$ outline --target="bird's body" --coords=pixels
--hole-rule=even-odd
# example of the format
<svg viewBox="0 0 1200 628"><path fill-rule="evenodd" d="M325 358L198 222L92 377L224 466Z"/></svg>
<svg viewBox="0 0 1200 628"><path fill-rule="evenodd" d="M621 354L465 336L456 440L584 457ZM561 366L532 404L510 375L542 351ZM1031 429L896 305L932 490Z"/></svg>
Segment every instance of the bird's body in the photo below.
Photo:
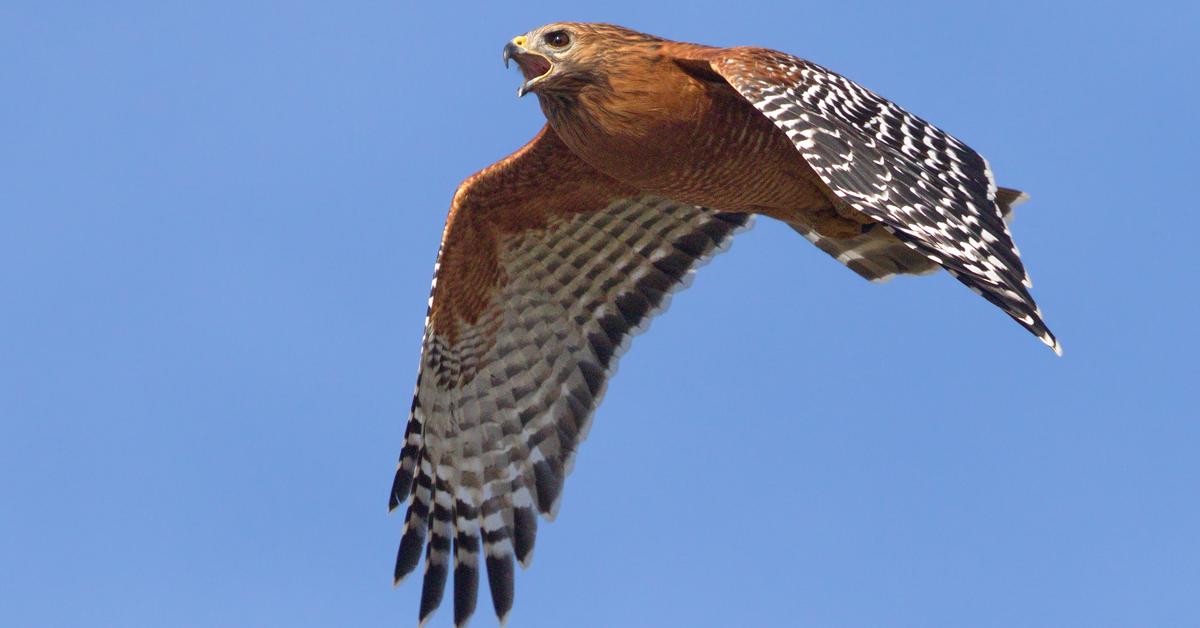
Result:
<svg viewBox="0 0 1200 628"><path fill-rule="evenodd" d="M723 211L759 213L783 220L803 220L808 213L829 216L834 205L789 139L726 82L691 74L675 60L702 57L720 49L673 42L638 41L628 44L642 53L626 55L622 69L607 82L585 89L573 100L545 98L541 104L551 128L574 154L599 171L644 192ZM857 234L858 224L849 227Z"/></svg>
<svg viewBox="0 0 1200 628"><path fill-rule="evenodd" d="M717 48L672 42L606 24L552 24L515 39L505 49L505 58L516 59L527 79L519 93L536 92L548 123L523 149L467 179L454 196L438 256L416 392L391 497L391 507L410 501L395 570L398 582L426 555L421 620L437 609L453 563L455 621L464 624L474 610L482 558L498 617L506 617L513 599L513 559L528 564L539 514L551 518L557 509L563 483L620 354L702 262L714 256L756 213L784 221L857 274L872 280L944 269L1059 351L1027 289L1030 284L1004 221L1021 193L997 187L985 160L953 137L839 75L794 57L759 48Z"/></svg>

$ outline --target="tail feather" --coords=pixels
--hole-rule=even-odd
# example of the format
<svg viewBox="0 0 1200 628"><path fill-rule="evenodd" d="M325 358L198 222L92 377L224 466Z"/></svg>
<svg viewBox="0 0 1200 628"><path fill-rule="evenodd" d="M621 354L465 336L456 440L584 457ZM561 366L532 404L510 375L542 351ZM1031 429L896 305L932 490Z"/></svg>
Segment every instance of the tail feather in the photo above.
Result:
<svg viewBox="0 0 1200 628"><path fill-rule="evenodd" d="M865 225L859 235L849 238L837 238L823 235L810 225L800 222L787 222L790 226L819 248L864 278L873 282L882 283L899 274L922 275L938 271L942 267L931 260L927 256L905 244L877 223ZM1011 221L1013 208L1028 200L1029 196L1023 192L1009 188L997 188L996 201L1006 222Z"/></svg>
<svg viewBox="0 0 1200 628"><path fill-rule="evenodd" d="M1013 219L1013 209L1018 206L1029 200L1029 195L1022 191L1010 188L998 187L996 194L996 201L1000 208L1003 218L1006 223L1010 223Z"/></svg>
<svg viewBox="0 0 1200 628"><path fill-rule="evenodd" d="M790 226L819 248L867 280L879 283L885 282L897 274L929 274L941 268L925 256L905 245L894 236L877 224L865 225L861 234L852 238L836 238L825 236L805 224L788 222Z"/></svg>

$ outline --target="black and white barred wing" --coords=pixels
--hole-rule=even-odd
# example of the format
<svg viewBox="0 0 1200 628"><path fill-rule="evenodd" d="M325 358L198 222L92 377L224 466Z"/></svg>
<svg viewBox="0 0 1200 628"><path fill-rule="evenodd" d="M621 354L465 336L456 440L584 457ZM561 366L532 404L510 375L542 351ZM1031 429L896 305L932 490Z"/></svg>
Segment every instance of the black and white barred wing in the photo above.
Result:
<svg viewBox="0 0 1200 628"><path fill-rule="evenodd" d="M455 622L463 625L474 611L479 577L479 556L483 555L496 614L504 621L513 601L513 557L525 565L531 559L538 513L552 519L558 507L563 483L619 357L634 334L667 305L671 292L688 283L695 267L723 249L750 218L637 194L608 196L593 185L574 181L584 168L569 155L537 164L531 177L522 175L523 163L486 176L495 184L475 182L472 194L458 194L442 245L415 397L390 501L392 509L407 499L409 504L395 570L397 583L426 556L420 615L422 622L439 606L453 555ZM443 299L460 301L448 316ZM462 227L475 219L492 226Z"/></svg>
<svg viewBox="0 0 1200 628"><path fill-rule="evenodd" d="M997 187L987 161L960 141L859 85L819 66L779 52L753 48L734 48L709 59L710 66L789 137L815 173L841 201L877 221L902 242L945 269L962 282L1015 319L1059 354L1061 349L1028 291L1031 284L1002 215L1008 209L997 202Z"/></svg>

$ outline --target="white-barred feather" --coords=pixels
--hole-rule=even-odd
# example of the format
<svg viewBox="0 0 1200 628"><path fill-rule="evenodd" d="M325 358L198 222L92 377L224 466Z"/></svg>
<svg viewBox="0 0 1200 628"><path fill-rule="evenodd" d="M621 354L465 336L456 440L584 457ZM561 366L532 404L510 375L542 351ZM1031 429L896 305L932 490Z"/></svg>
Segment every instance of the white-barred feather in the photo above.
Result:
<svg viewBox="0 0 1200 628"><path fill-rule="evenodd" d="M956 277L1014 318L1059 354L1062 349L1046 327L1027 288L1031 285L1004 219L1008 207L1022 199L1011 199L1007 205L999 201L995 178L986 160L955 138L848 79L809 62L781 53L760 49L741 49L713 61L712 66L743 96L790 137L810 167L837 196L858 211L884 224L892 234L930 260L954 272ZM894 272L888 265L855 269L868 278L885 278ZM841 254L855 247L826 242L823 250Z"/></svg>
<svg viewBox="0 0 1200 628"><path fill-rule="evenodd" d="M653 316L667 307L671 293L689 284L697 267L727 247L733 235L750 224L749 215L730 215L649 195L612 202L605 210L559 218L544 229L526 231L500 242L500 264L506 279L492 301L493 307L475 324L460 331L460 338L452 347L434 333L427 337L413 413L420 436L406 437L406 442L418 443L420 460L440 460L433 473L455 499L450 501L440 489L433 491L433 513L422 518L420 506L410 505L412 525L430 524L422 620L436 607L444 581L442 539L452 538L456 565L455 620L462 624L473 610L479 554L485 555L496 614L503 619L512 605L512 559L527 565L533 552L532 510L551 520L560 506L562 485L620 357L635 334L647 328ZM413 480L412 504L424 503L428 492ZM410 494L406 486L393 489L393 502ZM397 579L413 559L397 564ZM401 470L416 465L401 459ZM405 538L418 533L406 525Z"/></svg>

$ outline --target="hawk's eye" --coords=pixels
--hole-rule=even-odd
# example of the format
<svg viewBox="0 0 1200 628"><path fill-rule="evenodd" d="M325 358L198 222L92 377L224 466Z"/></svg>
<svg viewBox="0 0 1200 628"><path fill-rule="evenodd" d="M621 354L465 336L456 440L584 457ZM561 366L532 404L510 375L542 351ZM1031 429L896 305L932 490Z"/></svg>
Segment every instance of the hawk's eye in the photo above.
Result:
<svg viewBox="0 0 1200 628"><path fill-rule="evenodd" d="M570 42L570 36L564 31L554 31L544 35L544 40L546 44L554 48L565 48Z"/></svg>

